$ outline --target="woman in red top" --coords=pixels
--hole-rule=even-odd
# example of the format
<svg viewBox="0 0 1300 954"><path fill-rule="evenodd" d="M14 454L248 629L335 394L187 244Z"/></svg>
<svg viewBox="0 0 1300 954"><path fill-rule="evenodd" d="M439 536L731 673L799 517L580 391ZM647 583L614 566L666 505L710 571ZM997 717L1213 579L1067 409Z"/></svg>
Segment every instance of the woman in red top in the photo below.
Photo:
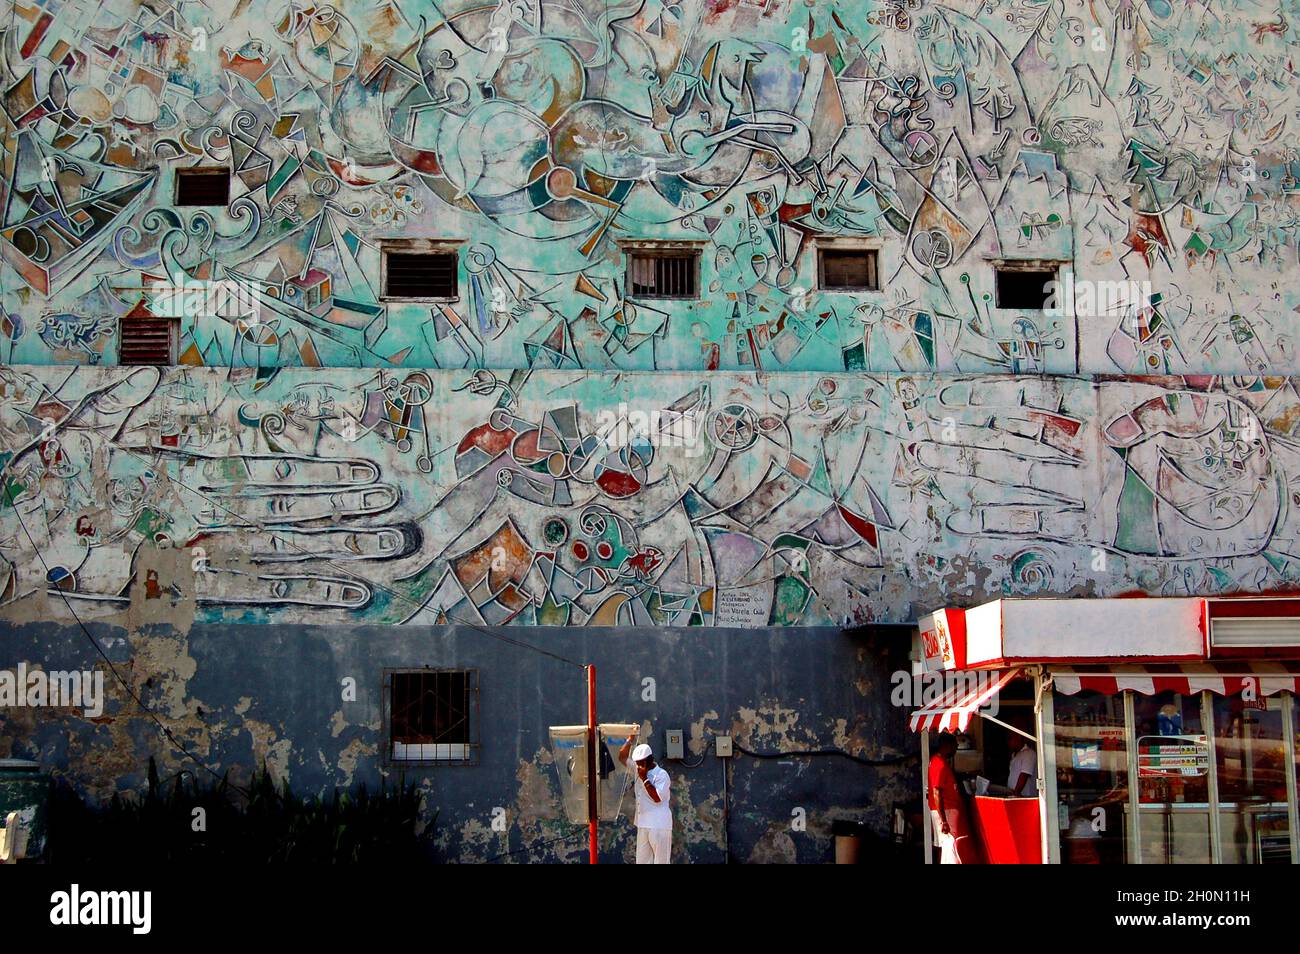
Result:
<svg viewBox="0 0 1300 954"><path fill-rule="evenodd" d="M957 749L956 738L950 734L944 733L937 738L936 749L929 762L927 774L928 801L936 840L941 849L941 864L960 864L974 862L972 833L967 816L965 804L959 789L953 765L953 758Z"/></svg>

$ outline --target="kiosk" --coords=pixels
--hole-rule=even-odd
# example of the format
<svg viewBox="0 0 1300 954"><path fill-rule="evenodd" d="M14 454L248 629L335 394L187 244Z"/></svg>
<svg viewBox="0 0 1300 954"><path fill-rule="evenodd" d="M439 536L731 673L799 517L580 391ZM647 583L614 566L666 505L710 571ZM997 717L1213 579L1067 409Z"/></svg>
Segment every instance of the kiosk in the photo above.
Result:
<svg viewBox="0 0 1300 954"><path fill-rule="evenodd" d="M1295 698L1300 680L1300 597L1255 598L1002 599L969 609L941 609L919 624L919 677L931 692L911 717L912 730L922 732L923 773L932 731L959 734L957 770L979 778L997 761L995 740L1015 731L1033 742L1037 756L1037 798L1001 798L974 791L968 807L986 861L993 863L1300 863L1297 809L1297 754L1300 714ZM932 835L926 826L926 862L932 861Z"/></svg>

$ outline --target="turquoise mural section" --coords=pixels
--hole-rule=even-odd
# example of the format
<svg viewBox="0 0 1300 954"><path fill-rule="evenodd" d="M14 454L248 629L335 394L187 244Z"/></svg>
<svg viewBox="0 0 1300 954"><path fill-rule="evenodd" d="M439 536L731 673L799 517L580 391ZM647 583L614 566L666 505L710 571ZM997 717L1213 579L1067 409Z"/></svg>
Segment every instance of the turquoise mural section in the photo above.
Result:
<svg viewBox="0 0 1300 954"><path fill-rule="evenodd" d="M1142 0L682 0L346 0L330 5L261 0L14 0L0 18L0 361L17 365L118 364L120 319L160 314L167 287L241 287L226 307L180 307L176 358L189 367L751 371L1288 375L1296 369L1297 85L1297 3ZM435 304L386 301L380 281L383 242L414 237L458 243L458 296ZM656 239L691 242L700 255L700 299L672 302L631 295L623 243ZM1052 312L997 307L992 268L1007 263L1047 262L1080 289ZM827 239L861 240L879 253L879 291L845 294L819 288L816 248ZM175 206L178 172L221 167L233 176L228 203L209 207Z"/></svg>

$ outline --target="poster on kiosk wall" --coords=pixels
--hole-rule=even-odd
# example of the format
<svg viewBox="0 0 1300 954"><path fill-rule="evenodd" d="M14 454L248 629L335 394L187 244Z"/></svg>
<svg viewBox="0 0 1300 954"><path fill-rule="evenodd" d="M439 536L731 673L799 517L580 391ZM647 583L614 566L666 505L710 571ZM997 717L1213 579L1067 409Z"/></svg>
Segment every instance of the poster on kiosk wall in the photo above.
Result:
<svg viewBox="0 0 1300 954"><path fill-rule="evenodd" d="M961 609L944 609L921 618L919 626L924 660L925 671L936 671L964 669L966 665L966 647L965 614Z"/></svg>

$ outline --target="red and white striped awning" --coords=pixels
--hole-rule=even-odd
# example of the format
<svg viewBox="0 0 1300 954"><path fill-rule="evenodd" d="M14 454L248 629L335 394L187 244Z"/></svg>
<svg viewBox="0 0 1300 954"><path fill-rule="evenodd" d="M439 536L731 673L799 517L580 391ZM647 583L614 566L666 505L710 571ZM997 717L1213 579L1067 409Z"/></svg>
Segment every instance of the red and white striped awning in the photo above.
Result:
<svg viewBox="0 0 1300 954"><path fill-rule="evenodd" d="M1235 695L1247 690L1258 696L1272 695L1284 691L1296 693L1300 684L1300 664L1289 662L1253 662L1217 665L1212 663L1179 664L1157 664L1142 666L1087 666L1063 668L1049 667L1056 691L1068 695L1090 690L1112 695L1127 689L1147 696L1166 691L1189 694L1207 690L1220 695Z"/></svg>
<svg viewBox="0 0 1300 954"><path fill-rule="evenodd" d="M998 671L953 671L943 674L951 683L935 700L913 712L910 722L911 731L918 732L928 730L954 732L965 732L977 710L987 703L1012 679L1021 673L1019 669Z"/></svg>

